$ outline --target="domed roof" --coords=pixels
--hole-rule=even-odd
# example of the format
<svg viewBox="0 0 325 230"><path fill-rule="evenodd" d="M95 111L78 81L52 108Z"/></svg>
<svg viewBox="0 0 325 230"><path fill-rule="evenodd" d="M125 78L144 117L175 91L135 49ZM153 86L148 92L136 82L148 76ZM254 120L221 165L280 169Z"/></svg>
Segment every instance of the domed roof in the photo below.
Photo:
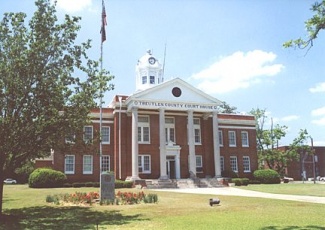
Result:
<svg viewBox="0 0 325 230"><path fill-rule="evenodd" d="M151 50L148 50L146 54L139 59L137 65L138 68L146 68L148 67L161 68L161 64L159 62L152 54Z"/></svg>

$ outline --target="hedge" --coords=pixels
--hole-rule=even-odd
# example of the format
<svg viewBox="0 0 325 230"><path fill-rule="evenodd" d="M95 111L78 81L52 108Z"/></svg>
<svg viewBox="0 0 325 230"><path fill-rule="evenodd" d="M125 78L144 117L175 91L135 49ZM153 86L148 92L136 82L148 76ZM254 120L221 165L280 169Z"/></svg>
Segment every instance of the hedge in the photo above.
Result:
<svg viewBox="0 0 325 230"><path fill-rule="evenodd" d="M261 169L263 170L258 170L254 171L254 178L259 181L263 184L279 184L281 181L279 173L274 170L270 169Z"/></svg>
<svg viewBox="0 0 325 230"><path fill-rule="evenodd" d="M59 171L54 170L49 168L38 168L31 173L28 180L29 187L34 188L46 188L63 187L64 183L66 182L67 178L65 174Z"/></svg>
<svg viewBox="0 0 325 230"><path fill-rule="evenodd" d="M95 187L99 188L100 187L100 183L98 182L76 182L72 183L66 183L62 186L67 187L73 187L77 188L82 187ZM129 181L115 180L115 188L119 189L120 188L132 188L133 186L133 182L131 181Z"/></svg>
<svg viewBox="0 0 325 230"><path fill-rule="evenodd" d="M235 186L247 186L249 183L249 179L247 178L235 178L230 181L233 183L235 183Z"/></svg>

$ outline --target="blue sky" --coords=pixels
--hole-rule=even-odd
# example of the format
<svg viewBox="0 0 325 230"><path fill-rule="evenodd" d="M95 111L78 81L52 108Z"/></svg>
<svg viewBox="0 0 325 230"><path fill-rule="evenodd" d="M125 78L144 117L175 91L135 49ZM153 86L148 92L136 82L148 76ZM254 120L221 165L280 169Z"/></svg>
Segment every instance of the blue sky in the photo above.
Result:
<svg viewBox="0 0 325 230"><path fill-rule="evenodd" d="M306 36L304 22L313 15L309 8L315 1L299 0L156 0L105 0L108 25L106 26L107 39L104 43L104 68L109 70L114 76L115 91L107 92L104 99L107 105L115 94L131 95L135 90L135 66L138 60L149 49L153 50L153 55L163 62L166 43L165 79L179 77L207 93L237 108L239 112L246 113L255 108L267 109L269 127L271 117L274 123L288 126L288 133L280 145L289 144L297 136L300 129L306 129L314 140L314 145L325 145L325 75L325 48L324 33L322 33L314 43L314 47L308 51L295 49L283 49L282 44L288 40ZM79 42L90 39L94 42L88 56L97 60L100 55L101 0L58 0L57 10L60 17L66 14L82 16L81 29L78 39ZM31 16L35 9L34 0L0 1L0 13L22 11Z"/></svg>

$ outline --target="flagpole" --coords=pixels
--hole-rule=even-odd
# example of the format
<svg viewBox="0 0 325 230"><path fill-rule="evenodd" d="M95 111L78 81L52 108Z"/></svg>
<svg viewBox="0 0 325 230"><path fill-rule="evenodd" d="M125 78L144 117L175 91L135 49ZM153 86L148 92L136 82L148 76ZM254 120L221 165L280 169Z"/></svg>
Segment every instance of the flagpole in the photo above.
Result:
<svg viewBox="0 0 325 230"><path fill-rule="evenodd" d="M106 22L106 13L105 9L104 0L102 0L102 6L101 25L101 32L100 30L101 36L100 56L100 81L102 81L103 59L103 43L106 39L106 34L105 30ZM100 198L102 201L102 175L101 177L102 171L102 160L103 156L102 149L102 109L103 97L102 87L102 82L100 82L100 158L99 162L100 164L99 168L100 170L99 174L100 178Z"/></svg>

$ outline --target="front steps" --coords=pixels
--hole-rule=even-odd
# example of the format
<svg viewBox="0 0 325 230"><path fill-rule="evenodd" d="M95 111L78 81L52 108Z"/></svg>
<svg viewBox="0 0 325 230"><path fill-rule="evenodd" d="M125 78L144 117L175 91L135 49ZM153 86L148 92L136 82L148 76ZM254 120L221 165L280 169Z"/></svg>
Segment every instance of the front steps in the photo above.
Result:
<svg viewBox="0 0 325 230"><path fill-rule="evenodd" d="M222 182L225 181L221 178L190 178L188 179L174 179L160 180L156 180L150 179L146 180L146 185L148 189L152 189L171 188L208 188L219 187L223 187L226 185Z"/></svg>

